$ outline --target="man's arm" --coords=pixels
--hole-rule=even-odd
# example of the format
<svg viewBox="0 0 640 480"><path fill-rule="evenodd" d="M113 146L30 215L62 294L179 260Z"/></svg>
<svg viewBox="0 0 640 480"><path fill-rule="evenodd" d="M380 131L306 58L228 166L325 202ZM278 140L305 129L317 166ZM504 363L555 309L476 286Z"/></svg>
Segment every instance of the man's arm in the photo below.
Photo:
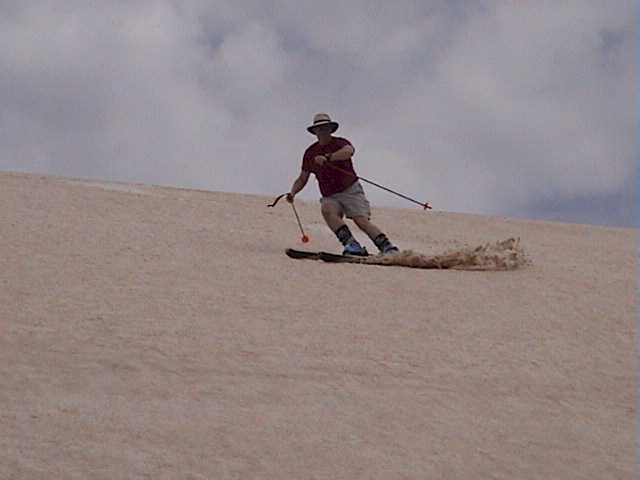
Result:
<svg viewBox="0 0 640 480"><path fill-rule="evenodd" d="M287 200L292 203L295 195L303 189L306 185L310 176L310 172L302 170L298 178L294 181L293 185L289 194L287 194Z"/></svg>
<svg viewBox="0 0 640 480"><path fill-rule="evenodd" d="M355 151L354 147L351 145L346 145L335 152L327 156L328 161L337 161L346 160L352 157Z"/></svg>
<svg viewBox="0 0 640 480"><path fill-rule="evenodd" d="M347 144L338 150L330 154L320 155L316 156L314 160L317 164L321 166L327 161L331 162L336 161L346 160L350 159L353 155L355 151L354 147L350 144Z"/></svg>

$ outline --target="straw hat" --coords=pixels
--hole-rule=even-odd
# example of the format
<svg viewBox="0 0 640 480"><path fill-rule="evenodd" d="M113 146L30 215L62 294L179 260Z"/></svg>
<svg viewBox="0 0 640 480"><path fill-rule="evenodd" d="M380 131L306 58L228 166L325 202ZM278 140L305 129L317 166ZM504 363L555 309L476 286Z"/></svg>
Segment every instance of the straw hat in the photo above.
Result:
<svg viewBox="0 0 640 480"><path fill-rule="evenodd" d="M314 134L314 129L319 126L326 125L331 125L333 129L332 129L331 133L335 132L338 129L339 125L337 122L331 120L330 116L325 113L319 113L314 116L313 120L313 124L306 129L311 133Z"/></svg>

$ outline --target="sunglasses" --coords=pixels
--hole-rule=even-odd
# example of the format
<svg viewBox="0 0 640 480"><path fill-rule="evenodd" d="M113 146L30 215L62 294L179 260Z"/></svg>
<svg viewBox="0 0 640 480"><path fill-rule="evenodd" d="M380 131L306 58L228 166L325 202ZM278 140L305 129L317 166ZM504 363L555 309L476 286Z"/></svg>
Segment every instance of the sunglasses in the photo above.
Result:
<svg viewBox="0 0 640 480"><path fill-rule="evenodd" d="M321 125L314 128L314 132L331 132L333 129L331 125Z"/></svg>

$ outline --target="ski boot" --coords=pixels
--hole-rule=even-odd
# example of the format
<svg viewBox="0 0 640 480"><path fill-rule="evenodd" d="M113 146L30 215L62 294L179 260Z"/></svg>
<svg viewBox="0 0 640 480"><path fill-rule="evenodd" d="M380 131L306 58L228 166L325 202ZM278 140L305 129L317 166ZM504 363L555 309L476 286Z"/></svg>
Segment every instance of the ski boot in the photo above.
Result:
<svg viewBox="0 0 640 480"><path fill-rule="evenodd" d="M389 246L383 248L382 252L382 255L392 254L394 253L398 253L399 251L398 247L397 247L393 245L389 245Z"/></svg>
<svg viewBox="0 0 640 480"><path fill-rule="evenodd" d="M345 247L343 251L343 255L352 256L367 256L369 255L365 247L362 246L355 240L350 241Z"/></svg>
<svg viewBox="0 0 640 480"><path fill-rule="evenodd" d="M385 234L381 233L381 234L377 236L374 240L374 244L378 247L381 255L385 255L399 252L399 249L391 243Z"/></svg>

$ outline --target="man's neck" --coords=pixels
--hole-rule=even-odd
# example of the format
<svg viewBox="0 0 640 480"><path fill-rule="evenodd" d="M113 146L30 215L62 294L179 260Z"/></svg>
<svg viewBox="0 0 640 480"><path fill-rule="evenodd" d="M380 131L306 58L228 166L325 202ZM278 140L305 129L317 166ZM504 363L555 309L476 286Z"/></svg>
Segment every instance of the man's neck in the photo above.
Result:
<svg viewBox="0 0 640 480"><path fill-rule="evenodd" d="M319 138L318 143L322 146L326 145L330 143L333 137L330 134L328 137L324 138Z"/></svg>

